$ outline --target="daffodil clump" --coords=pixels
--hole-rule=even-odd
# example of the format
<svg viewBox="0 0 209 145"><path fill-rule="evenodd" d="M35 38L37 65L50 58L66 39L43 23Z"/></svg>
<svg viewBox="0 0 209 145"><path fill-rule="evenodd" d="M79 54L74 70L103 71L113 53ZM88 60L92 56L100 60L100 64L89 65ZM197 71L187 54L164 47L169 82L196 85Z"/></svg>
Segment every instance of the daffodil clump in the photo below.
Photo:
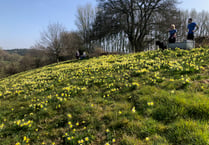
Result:
<svg viewBox="0 0 209 145"><path fill-rule="evenodd" d="M70 121L74 118L73 117L70 113L67 114L68 120L69 120L67 124L68 124L68 128L69 128L67 132L63 135L63 137L68 144L77 144L81 145L86 144L90 144L91 140L90 141L90 137L87 136L83 137L80 136L84 136L82 135L81 135L83 132L84 134L85 135L89 135L89 136L91 135L87 133L87 131L86 122L86 121L72 123L74 122ZM84 132L85 132L86 132L85 134Z"/></svg>
<svg viewBox="0 0 209 145"><path fill-rule="evenodd" d="M23 126L30 127L31 127L33 123L33 121L31 120L26 121L24 119L20 120L14 121L14 124L20 127L25 127Z"/></svg>

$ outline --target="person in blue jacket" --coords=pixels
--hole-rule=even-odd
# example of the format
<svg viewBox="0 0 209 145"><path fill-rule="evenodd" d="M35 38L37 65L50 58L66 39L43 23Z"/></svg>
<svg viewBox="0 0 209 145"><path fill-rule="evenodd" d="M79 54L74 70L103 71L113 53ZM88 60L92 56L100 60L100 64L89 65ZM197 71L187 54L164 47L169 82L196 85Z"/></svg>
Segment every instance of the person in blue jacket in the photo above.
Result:
<svg viewBox="0 0 209 145"><path fill-rule="evenodd" d="M194 32L196 32L199 28L199 26L194 22L193 22L192 18L190 18L188 19L188 23L187 30L188 28L187 40L194 40Z"/></svg>
<svg viewBox="0 0 209 145"><path fill-rule="evenodd" d="M171 29L169 31L170 35L169 39L169 43L175 43L176 41L176 35L177 31L174 24L171 24Z"/></svg>

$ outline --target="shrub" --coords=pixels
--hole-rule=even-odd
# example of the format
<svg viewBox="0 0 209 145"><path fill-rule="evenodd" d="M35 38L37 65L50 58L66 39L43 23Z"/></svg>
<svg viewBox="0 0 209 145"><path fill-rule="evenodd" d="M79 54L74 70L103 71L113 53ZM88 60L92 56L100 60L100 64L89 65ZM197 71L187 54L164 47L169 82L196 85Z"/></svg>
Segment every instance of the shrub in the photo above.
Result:
<svg viewBox="0 0 209 145"><path fill-rule="evenodd" d="M94 50L94 52L89 54L89 57L97 57L101 55L101 54L105 52L101 49L103 48L96 47Z"/></svg>

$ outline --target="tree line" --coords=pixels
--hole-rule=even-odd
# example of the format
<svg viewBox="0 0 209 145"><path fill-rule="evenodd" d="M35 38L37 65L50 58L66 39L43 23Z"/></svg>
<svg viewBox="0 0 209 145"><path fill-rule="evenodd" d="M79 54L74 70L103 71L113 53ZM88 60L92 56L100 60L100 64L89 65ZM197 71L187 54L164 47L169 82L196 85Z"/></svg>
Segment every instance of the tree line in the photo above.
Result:
<svg viewBox="0 0 209 145"><path fill-rule="evenodd" d="M20 72L25 71L32 69L41 67L47 65L51 63L48 56L46 55L45 54L43 50L31 49L22 49L8 50L4 50L0 48L0 79Z"/></svg>

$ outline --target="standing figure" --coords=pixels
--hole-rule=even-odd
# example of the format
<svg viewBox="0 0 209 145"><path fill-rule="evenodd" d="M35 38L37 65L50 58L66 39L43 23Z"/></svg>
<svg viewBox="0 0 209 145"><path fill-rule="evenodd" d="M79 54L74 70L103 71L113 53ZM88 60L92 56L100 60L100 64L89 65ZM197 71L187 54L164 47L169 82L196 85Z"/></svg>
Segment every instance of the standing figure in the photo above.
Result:
<svg viewBox="0 0 209 145"><path fill-rule="evenodd" d="M79 59L80 58L80 54L78 50L76 52L76 58Z"/></svg>
<svg viewBox="0 0 209 145"><path fill-rule="evenodd" d="M177 31L174 24L173 25L172 23L171 28L169 31L170 35L169 39L169 43L175 43L176 41L176 35Z"/></svg>
<svg viewBox="0 0 209 145"><path fill-rule="evenodd" d="M196 32L199 28L199 26L194 22L193 22L192 18L189 18L188 22L188 26L187 27L188 31L187 40L194 40L194 32ZM195 28L196 26L196 30Z"/></svg>

